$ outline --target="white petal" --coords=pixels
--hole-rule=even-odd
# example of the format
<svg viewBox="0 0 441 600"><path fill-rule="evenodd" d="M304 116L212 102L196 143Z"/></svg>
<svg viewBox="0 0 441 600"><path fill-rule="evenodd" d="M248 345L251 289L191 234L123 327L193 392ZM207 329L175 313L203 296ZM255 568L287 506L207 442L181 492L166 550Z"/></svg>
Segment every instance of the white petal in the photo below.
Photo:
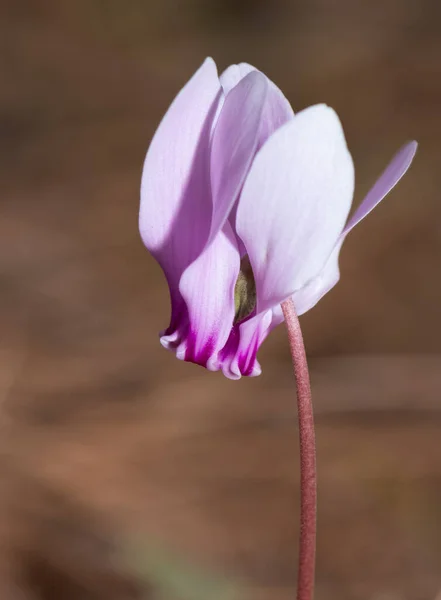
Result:
<svg viewBox="0 0 441 600"><path fill-rule="evenodd" d="M257 289L257 311L261 312L273 307L289 297L319 274L329 258L339 238L347 218L353 196L354 174L352 159L347 148L341 124L335 112L323 104L304 110L273 134L264 145L256 157L246 181L238 204L236 227L248 253L253 270Z"/></svg>

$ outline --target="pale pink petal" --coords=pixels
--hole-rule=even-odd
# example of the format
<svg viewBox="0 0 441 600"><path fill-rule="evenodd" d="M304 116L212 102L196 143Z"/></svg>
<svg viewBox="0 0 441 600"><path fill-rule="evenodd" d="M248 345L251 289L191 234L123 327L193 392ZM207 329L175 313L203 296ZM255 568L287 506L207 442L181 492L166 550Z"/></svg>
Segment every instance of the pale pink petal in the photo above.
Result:
<svg viewBox="0 0 441 600"><path fill-rule="evenodd" d="M270 137L256 157L244 185L237 209L236 229L247 250L253 270L257 289L257 312L263 312L282 302L304 286L321 272L338 240L344 226L351 203L354 183L353 163L347 148L341 124L335 112L323 104L304 110Z"/></svg>
<svg viewBox="0 0 441 600"><path fill-rule="evenodd" d="M169 328L161 338L161 343L167 348L175 351L177 358L199 364L211 370L218 370L220 366L219 353L225 345L232 329L235 311L234 300L234 288L239 272L240 260L235 237L230 226L227 222L224 228L198 258L185 269L180 280L179 289L181 298L180 313L176 316L174 328Z"/></svg>
<svg viewBox="0 0 441 600"><path fill-rule="evenodd" d="M281 91L270 79L265 76L268 81L269 87L268 101L273 112L272 122L277 123L277 127L289 120L293 118L294 114L291 105ZM219 78L225 94L227 94L245 77L251 72L258 70L251 65L246 63L242 63L232 65L223 72Z"/></svg>
<svg viewBox="0 0 441 600"><path fill-rule="evenodd" d="M227 95L240 81L250 73L258 70L254 67L246 63L240 63L231 65L221 74L219 79L225 94Z"/></svg>
<svg viewBox="0 0 441 600"><path fill-rule="evenodd" d="M211 227L210 240L214 237L226 221L237 198L256 152L259 141L262 117L268 89L268 82L264 75L256 71L252 71L239 82L227 95L214 131L211 155L211 180L213 200L213 214Z"/></svg>
<svg viewBox="0 0 441 600"><path fill-rule="evenodd" d="M403 176L410 166L415 155L418 145L416 141L412 141L407 144L397 153L361 203L344 228L344 234L348 233L368 214L374 209L377 205L393 188Z"/></svg>
<svg viewBox="0 0 441 600"><path fill-rule="evenodd" d="M280 91L274 92L275 86L260 71L250 68L245 76L239 79L237 83L227 94L214 131L211 155L211 177L213 200L213 216L210 236L210 240L215 236L232 211L252 162L256 153L272 133L294 116L292 110L288 103L289 113L282 107L279 99ZM240 66L234 65L239 70Z"/></svg>
<svg viewBox="0 0 441 600"><path fill-rule="evenodd" d="M144 243L163 268L171 288L176 288L181 273L202 251L208 238L211 222L211 200L209 176L209 150L210 134L216 109L222 93L214 61L208 58L176 97L157 129L146 156L142 178L139 222L140 232Z"/></svg>

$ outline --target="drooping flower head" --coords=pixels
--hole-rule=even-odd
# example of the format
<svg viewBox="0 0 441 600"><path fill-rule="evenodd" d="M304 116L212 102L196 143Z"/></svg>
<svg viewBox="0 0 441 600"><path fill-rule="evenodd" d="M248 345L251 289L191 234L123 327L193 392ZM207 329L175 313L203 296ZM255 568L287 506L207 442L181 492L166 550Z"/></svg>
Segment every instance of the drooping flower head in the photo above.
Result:
<svg viewBox="0 0 441 600"><path fill-rule="evenodd" d="M144 244L162 267L170 287L171 317L169 326L161 335L161 344L180 359L196 363L214 371L220 369L231 379L260 374L261 370L256 358L258 348L271 330L284 320L279 304L292 296L298 315L310 310L339 280L338 255L345 237L392 189L409 167L417 147L416 141L409 143L396 155L348 222L354 187L354 168L338 116L327 105L316 105L295 114L280 90L263 74L248 64L232 65L219 78L214 60L208 58L176 97L160 124L148 149L142 177L139 225Z"/></svg>

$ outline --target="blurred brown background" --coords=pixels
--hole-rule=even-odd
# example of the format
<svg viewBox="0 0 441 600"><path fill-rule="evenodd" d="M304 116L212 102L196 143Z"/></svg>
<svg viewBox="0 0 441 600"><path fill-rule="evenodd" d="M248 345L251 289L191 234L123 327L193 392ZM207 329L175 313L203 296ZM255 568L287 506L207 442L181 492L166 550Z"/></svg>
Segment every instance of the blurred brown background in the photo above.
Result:
<svg viewBox="0 0 441 600"><path fill-rule="evenodd" d="M199 567L239 582L242 598L285 600L295 595L298 501L298 459L295 402L284 329L275 332L261 350L262 377L234 383L179 361L160 347L157 334L169 318L168 293L160 270L141 245L137 230L138 191L143 157L156 125L176 93L208 54L214 57L221 69L234 62L248 61L260 68L282 88L296 110L323 100L341 116L357 170L356 204L401 144L412 137L421 143L413 168L386 201L351 235L342 252L342 281L302 322L310 360L317 419L319 475L319 523L316 600L433 600L441 587L441 267L440 151L441 123L441 4L436 0L162 0L2 0L0 20L0 167L2 208L0 218L0 390L1 412L0 598L4 600L141 598L136 577L112 558L121 541L136 535L159 541Z"/></svg>

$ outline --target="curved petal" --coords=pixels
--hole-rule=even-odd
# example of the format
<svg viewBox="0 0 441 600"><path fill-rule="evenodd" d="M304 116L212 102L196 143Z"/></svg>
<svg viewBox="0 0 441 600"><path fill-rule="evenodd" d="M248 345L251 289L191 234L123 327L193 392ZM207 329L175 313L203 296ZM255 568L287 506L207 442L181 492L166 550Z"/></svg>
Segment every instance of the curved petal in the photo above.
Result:
<svg viewBox="0 0 441 600"><path fill-rule="evenodd" d="M211 221L211 201L208 164L210 134L221 92L221 88L214 60L208 58L179 93L171 105L154 135L145 160L141 185L141 200L139 220L140 233L144 243L160 264L165 272L171 287L175 287L181 273L202 251L208 237Z"/></svg>
<svg viewBox="0 0 441 600"><path fill-rule="evenodd" d="M394 157L391 162L377 181L346 226L324 267L315 277L295 292L292 296L298 316L302 315L315 306L338 282L340 277L339 264L339 254L346 236L385 196L397 183L409 168L417 149L417 143L413 141L405 145ZM270 331L284 320L280 304L273 307Z"/></svg>
<svg viewBox="0 0 441 600"><path fill-rule="evenodd" d="M182 302L174 323L174 327L170 327L161 338L161 342L167 349L174 350L178 358L201 365L211 370L220 369L219 353L226 343L231 331L235 313L234 298L234 288L239 273L240 259L235 237L228 222L224 228L202 254L186 268L180 280L179 289Z"/></svg>
<svg viewBox="0 0 441 600"><path fill-rule="evenodd" d="M344 234L348 234L362 219L374 209L377 205L393 188L403 176L410 166L415 155L418 145L416 141L412 141L407 144L398 151L382 174L368 193L353 215L349 220L344 229Z"/></svg>
<svg viewBox="0 0 441 600"><path fill-rule="evenodd" d="M219 79L225 94L227 95L240 81L250 73L258 70L250 64L244 63L230 65L220 76Z"/></svg>
<svg viewBox="0 0 441 600"><path fill-rule="evenodd" d="M265 76L269 85L268 101L272 107L273 115L272 120L278 127L287 121L293 119L294 113L290 104L282 92L270 79ZM231 65L220 75L220 82L226 95L245 77L250 73L258 70L250 64L244 63Z"/></svg>
<svg viewBox="0 0 441 600"><path fill-rule="evenodd" d="M214 131L211 155L211 179L213 198L213 216L209 241L215 236L231 213L256 153L268 138L273 133L294 116L291 107L278 88L261 72L248 65L234 65L222 75L231 74L228 79L234 82L227 94Z"/></svg>
<svg viewBox="0 0 441 600"><path fill-rule="evenodd" d="M268 88L268 82L264 75L254 70L244 77L227 95L214 131L211 154L211 180L213 199L213 212L210 236L210 240L216 235L226 221L237 198L256 152L259 140L260 126Z"/></svg>
<svg viewBox="0 0 441 600"><path fill-rule="evenodd" d="M257 294L257 311L262 312L279 304L309 282L322 270L341 234L352 200L354 181L353 163L347 147L340 122L335 112L323 104L305 109L270 137L256 157L244 185L238 205L236 224L237 231L247 250L256 282Z"/></svg>

